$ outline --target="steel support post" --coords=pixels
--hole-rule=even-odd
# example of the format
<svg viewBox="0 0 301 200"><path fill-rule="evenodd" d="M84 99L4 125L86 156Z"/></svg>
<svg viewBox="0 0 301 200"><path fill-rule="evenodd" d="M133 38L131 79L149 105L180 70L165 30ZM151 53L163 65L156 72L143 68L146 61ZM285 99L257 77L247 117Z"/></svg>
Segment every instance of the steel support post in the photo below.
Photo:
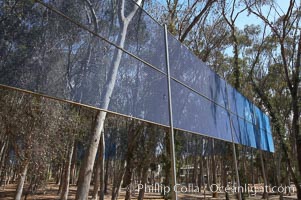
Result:
<svg viewBox="0 0 301 200"><path fill-rule="evenodd" d="M168 36L167 27L165 23L164 27L165 45L166 60L167 74L168 94L169 115L170 130L169 132L170 136L170 140L169 142L170 146L171 164L171 172L172 184L172 188L170 188L170 190L172 194L172 198L173 200L177 200L177 193L175 190L177 182L176 179L176 169L175 150L174 136L173 117L172 107L171 90L170 71L169 59L168 40ZM167 173L166 176L168 176Z"/></svg>

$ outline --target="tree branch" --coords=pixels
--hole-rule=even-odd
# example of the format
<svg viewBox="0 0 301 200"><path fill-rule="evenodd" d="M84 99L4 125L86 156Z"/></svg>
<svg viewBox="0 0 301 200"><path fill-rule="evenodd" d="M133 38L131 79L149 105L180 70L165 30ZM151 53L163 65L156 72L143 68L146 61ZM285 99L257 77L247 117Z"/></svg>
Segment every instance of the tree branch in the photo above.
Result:
<svg viewBox="0 0 301 200"><path fill-rule="evenodd" d="M183 42L187 36L188 34L192 29L198 22L202 16L207 12L205 11L208 11L213 4L214 2L215 4L216 0L208 0L205 6L204 7L200 12L193 20L190 24L186 29L183 34L180 38L180 42Z"/></svg>

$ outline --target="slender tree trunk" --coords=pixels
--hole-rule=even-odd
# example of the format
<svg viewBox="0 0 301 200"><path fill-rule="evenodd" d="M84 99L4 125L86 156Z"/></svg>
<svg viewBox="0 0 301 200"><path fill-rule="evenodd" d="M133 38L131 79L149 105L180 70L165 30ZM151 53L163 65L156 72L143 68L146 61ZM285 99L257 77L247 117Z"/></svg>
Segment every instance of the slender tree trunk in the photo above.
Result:
<svg viewBox="0 0 301 200"><path fill-rule="evenodd" d="M107 192L108 188L109 174L109 167L110 161L108 158L105 165L106 170L105 168L105 170L104 185L105 183L104 188L104 194L108 194L108 190Z"/></svg>
<svg viewBox="0 0 301 200"><path fill-rule="evenodd" d="M211 164L212 170L212 184L214 185L213 189L214 193L213 191L212 197L215 198L219 197L218 196L218 193L214 191L218 191L217 190L216 186L217 182L217 178L216 167L217 166L216 163L215 148L215 144L214 144L215 142L213 138L212 140L212 151L211 162L212 166Z"/></svg>
<svg viewBox="0 0 301 200"><path fill-rule="evenodd" d="M148 168L149 167L145 166L142 171L142 177L141 184L144 185L147 183L147 176ZM142 189L139 191L138 200L143 200L145 193L144 187L143 189Z"/></svg>
<svg viewBox="0 0 301 200"><path fill-rule="evenodd" d="M248 183L247 168L246 163L247 147L245 146L243 146L242 149L243 152L242 153L241 167L242 169L240 177L241 177L240 180L240 185L244 187L246 185L248 185ZM246 190L242 190L241 192L242 200L244 200L247 193L248 194L249 194L248 187L246 187Z"/></svg>
<svg viewBox="0 0 301 200"><path fill-rule="evenodd" d="M23 167L22 171L20 175L19 180L17 187L15 196L15 200L21 200L22 195L23 191L23 189L27 173L29 165L29 161L25 161L25 163Z"/></svg>
<svg viewBox="0 0 301 200"><path fill-rule="evenodd" d="M8 143L8 142L5 141L5 138L3 141L5 142L1 143L0 154L0 163L1 163L3 156L5 152L6 147ZM1 170L0 172L1 174Z"/></svg>
<svg viewBox="0 0 301 200"><path fill-rule="evenodd" d="M101 164L100 181L100 189L99 198L100 200L104 200L105 190L104 191L105 187L105 135L103 134L101 138L102 142L101 148L101 152L100 152L102 155Z"/></svg>
<svg viewBox="0 0 301 200"><path fill-rule="evenodd" d="M7 144L4 149L3 153L1 157L0 166L0 186L2 186L3 180L4 175L3 177L3 175L5 171L6 166L5 164L9 156L8 151L8 147L9 145Z"/></svg>
<svg viewBox="0 0 301 200"><path fill-rule="evenodd" d="M72 155L71 167L70 171L71 175L70 178L70 182L71 184L75 184L76 182L76 170L77 154L77 143L75 142Z"/></svg>
<svg viewBox="0 0 301 200"><path fill-rule="evenodd" d="M104 151L105 149L103 143L104 145L104 141L99 145L99 149L98 151L99 155L97 161L95 174L94 181L94 188L92 196L92 200L99 200L97 199L103 200L104 198L104 163L103 163L105 159L103 158L104 156ZM104 135L102 134L101 140L104 140ZM100 191L98 194L98 190L100 189Z"/></svg>
<svg viewBox="0 0 301 200"><path fill-rule="evenodd" d="M222 161L222 169L221 167L223 176L223 182L222 180L223 184L223 187L226 188L228 185L227 169L226 164L227 160L226 162L227 157L225 156ZM229 193L225 190L225 199L228 200L229 200Z"/></svg>
<svg viewBox="0 0 301 200"><path fill-rule="evenodd" d="M192 179L193 177L192 183L195 185L197 185L198 181L198 170L199 172L198 167L198 162L197 155L195 155L194 158L194 166L193 175Z"/></svg>
<svg viewBox="0 0 301 200"><path fill-rule="evenodd" d="M207 189L209 192L211 184L210 177L210 172L209 165L210 167L209 162L209 156L207 156L206 163L206 168L207 172L206 170L207 174Z"/></svg>
<svg viewBox="0 0 301 200"><path fill-rule="evenodd" d="M202 187L206 187L204 185L204 175L203 160L204 159L203 156L203 148L204 150L203 143L203 138L201 138L200 141L201 141L200 145L199 160L199 164L200 168L198 176L198 185L201 190Z"/></svg>
<svg viewBox="0 0 301 200"><path fill-rule="evenodd" d="M198 151L197 153L198 148L196 147L200 146L198 144L198 140L196 140L196 143L194 149L194 158L193 163L194 161L193 177L192 183L195 185L199 184L198 183L198 170L199 172L198 167Z"/></svg>
<svg viewBox="0 0 301 200"><path fill-rule="evenodd" d="M128 144L126 156L126 165L125 172L122 185L123 189L125 187L130 187L132 181L133 171L134 166L133 165L133 160L134 152L137 147L137 139L141 132L140 129L140 127L136 127L135 124L131 124L128 133L128 137L132 139L128 142ZM130 190L126 190L125 200L130 200L131 198L131 192Z"/></svg>
<svg viewBox="0 0 301 200"><path fill-rule="evenodd" d="M264 199L268 199L268 191L266 190L267 182L266 174L265 169L264 161L263 157L263 153L264 152L260 151L260 157L261 163L262 173L264 181L264 190L262 198Z"/></svg>
<svg viewBox="0 0 301 200"><path fill-rule="evenodd" d="M60 182L59 186L58 195L61 196L63 188L64 182L63 184L64 180L64 175L65 163L63 163L60 169L59 184Z"/></svg>
<svg viewBox="0 0 301 200"><path fill-rule="evenodd" d="M72 156L75 143L73 141L71 145L70 144L70 149L68 149L68 151L66 163L64 169L64 174L62 183L63 185L62 187L62 191L60 197L61 200L66 200L68 199L69 189L70 180L71 164Z"/></svg>
<svg viewBox="0 0 301 200"><path fill-rule="evenodd" d="M254 158L253 149L251 149L251 171L252 175L251 173L252 179L252 185L254 188L255 184L255 178L254 163Z"/></svg>
<svg viewBox="0 0 301 200"><path fill-rule="evenodd" d="M300 101L298 100L300 96L298 96L298 91L294 91L294 92L292 95L293 103L292 101L293 111L292 130L293 133L296 139L297 154L298 168L299 175L301 175L301 143L300 124L300 114L299 109ZM298 199L301 199L301 190L300 186L298 187L297 188L297 195ZM297 84L295 84L295 88L297 88L293 90L299 90L300 88L300 78L297 79L299 79ZM301 54L301 39L300 37L299 44L299 49L298 53ZM300 64L300 59L299 57L299 66ZM296 72L296 73L300 74L301 73ZM300 57L301 55L297 55ZM300 36L301 38L301 33Z"/></svg>
<svg viewBox="0 0 301 200"><path fill-rule="evenodd" d="M170 186L171 182L170 180L171 174L171 167L170 150L171 147L170 146L169 140L170 142L170 135L169 133L165 133L165 137L164 140L165 140L164 142L166 146L166 151L164 155L165 166L164 167L165 174L164 185L166 186ZM169 195L167 192L164 196L164 198L165 200L169 199Z"/></svg>
<svg viewBox="0 0 301 200"><path fill-rule="evenodd" d="M230 28L233 28L232 33L233 40L234 44L233 46L234 60L234 71L235 81L234 85L237 90L239 90L241 85L240 81L241 71L240 66L238 62L239 58L238 43L237 38L235 34L234 26Z"/></svg>
<svg viewBox="0 0 301 200"><path fill-rule="evenodd" d="M60 185L61 177L61 170L60 166L57 166L56 177L56 185Z"/></svg>
<svg viewBox="0 0 301 200"><path fill-rule="evenodd" d="M95 158L97 151L102 130L103 130L104 123L106 116L106 112L102 111L98 111L97 113L94 131L91 136L90 144L87 151L80 173L78 188L76 195L76 200L87 200L88 196L90 185L93 169ZM116 81L118 69L120 64L123 51L119 49L116 49L112 61L112 65L109 70L106 82L104 86L104 89L101 95L101 103L100 107L105 110L108 110L109 105L110 101ZM129 13L126 18L124 13L125 7L125 0L122 0L121 4L120 15L119 13L120 30L117 41L117 45L121 48L125 47L124 46L127 33L128 26L130 22L134 16L139 6L134 5L133 11ZM141 1L136 2L140 5Z"/></svg>
<svg viewBox="0 0 301 200"><path fill-rule="evenodd" d="M125 161L121 161L120 167L119 169L115 169L114 176L112 191L112 195L111 200L117 200L118 198L122 183L122 181L124 177L125 171L125 165L126 165Z"/></svg>
<svg viewBox="0 0 301 200"><path fill-rule="evenodd" d="M124 179L123 183L123 187L131 188L131 184L132 180L131 182L133 172L132 159L132 155L129 155L127 158L127 162L125 163L127 163L125 171ZM126 189L125 200L131 200L131 192L129 189L127 191Z"/></svg>
<svg viewBox="0 0 301 200"><path fill-rule="evenodd" d="M276 174L276 178L278 187L281 186L281 180L280 182L281 178L281 158L282 160L281 151L279 154L279 152L277 153L278 155L276 159L276 168L277 166ZM283 200L283 193L280 193L279 196L279 200Z"/></svg>
<svg viewBox="0 0 301 200"><path fill-rule="evenodd" d="M87 152L81 167L80 174L79 173L78 187L76 195L76 200L84 200L88 199L88 195L90 187L90 182L92 177L93 169L95 158L97 151L100 138L106 116L106 112L100 111L98 111L96 116L95 125Z"/></svg>
<svg viewBox="0 0 301 200"><path fill-rule="evenodd" d="M101 152L100 151L101 145L99 145L98 155L99 153L98 158L96 164L96 168L94 176L94 182L93 180L94 184L93 184L94 186L92 196L92 200L98 200L98 192L100 184L100 179L101 167L101 163L102 155L100 155Z"/></svg>
<svg viewBox="0 0 301 200"><path fill-rule="evenodd" d="M204 174L203 170L204 172L203 167L203 156L201 152L200 156L199 163L200 168L198 178L198 184L199 188L205 187L204 186L204 176L203 172Z"/></svg>

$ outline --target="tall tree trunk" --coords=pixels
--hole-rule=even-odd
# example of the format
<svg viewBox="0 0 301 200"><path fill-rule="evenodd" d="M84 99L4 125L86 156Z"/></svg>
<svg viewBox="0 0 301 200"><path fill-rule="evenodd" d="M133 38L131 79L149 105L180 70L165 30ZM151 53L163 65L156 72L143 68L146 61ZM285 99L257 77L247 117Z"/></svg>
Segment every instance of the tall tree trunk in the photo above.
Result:
<svg viewBox="0 0 301 200"><path fill-rule="evenodd" d="M128 153L125 172L123 182L123 187L130 188L131 188L132 176L133 173L132 156L133 158L132 151L129 155ZM125 200L130 200L131 198L131 193L130 189L127 189L126 192L125 196Z"/></svg>
<svg viewBox="0 0 301 200"><path fill-rule="evenodd" d="M236 38L235 29L233 25L232 36L234 44L233 46L234 60L234 72L235 80L234 87L238 90L239 90L241 86L240 79L241 75L241 71L240 66L238 62L239 58L238 43L237 36Z"/></svg>
<svg viewBox="0 0 301 200"><path fill-rule="evenodd" d="M8 145L8 141L6 141L5 137L2 143L1 142L0 155L0 164L2 160L4 156L3 156L5 153L6 146ZM0 172L1 174L1 170L0 168Z"/></svg>
<svg viewBox="0 0 301 200"><path fill-rule="evenodd" d="M225 155L222 159L222 169L221 167L223 179L222 180L222 184L224 188L227 188L228 184L227 170L228 170L226 166L227 166L226 162L228 161L226 160L227 158ZM228 200L229 200L229 192L228 194L227 190L225 190L225 199Z"/></svg>
<svg viewBox="0 0 301 200"><path fill-rule="evenodd" d="M112 189L112 195L111 200L117 200L118 198L121 187L125 172L125 165L126 165L125 161L121 161L120 166L118 169L115 169L114 176L113 184Z"/></svg>
<svg viewBox="0 0 301 200"><path fill-rule="evenodd" d="M73 152L74 147L75 143L73 141L68 150L67 150L68 152L64 169L63 178L62 183L60 184L64 184L62 186L62 191L60 197L61 200L67 200L68 198L69 191L70 177L71 167L71 163Z"/></svg>
<svg viewBox="0 0 301 200"><path fill-rule="evenodd" d="M199 161L200 170L199 173L198 184L199 188L205 187L204 182L204 172L203 161L203 157L201 154Z"/></svg>
<svg viewBox="0 0 301 200"><path fill-rule="evenodd" d="M59 164L57 167L56 165L56 170L57 168L56 172L56 176L55 177L56 181L56 185L60 185L61 177L61 168Z"/></svg>
<svg viewBox="0 0 301 200"><path fill-rule="evenodd" d="M263 157L263 153L264 152L260 151L260 157L261 163L262 173L264 181L264 190L262 198L264 199L268 199L268 191L266 190L267 182L266 174L265 169L264 161Z"/></svg>
<svg viewBox="0 0 301 200"><path fill-rule="evenodd" d="M60 171L59 182L59 186L58 195L60 196L62 192L63 188L64 175L65 163L63 163L59 171Z"/></svg>
<svg viewBox="0 0 301 200"><path fill-rule="evenodd" d="M213 138L212 140L212 149L211 162L212 166L211 164L212 172L212 179L213 191L214 191L212 195L213 198L217 198L218 196L216 184L217 184L217 178L216 165L217 167L216 163L215 148L215 142Z"/></svg>
<svg viewBox="0 0 301 200"><path fill-rule="evenodd" d="M108 192L108 187L109 173L109 167L110 161L108 158L105 165L105 170L104 185L105 183L104 188L104 194L107 194Z"/></svg>
<svg viewBox="0 0 301 200"><path fill-rule="evenodd" d="M198 183L198 170L199 172L198 167L198 145L199 147L198 143L198 139L196 139L194 147L194 155L193 164L194 162L193 167L193 174L192 179L193 177L192 183L195 185L199 184Z"/></svg>
<svg viewBox="0 0 301 200"><path fill-rule="evenodd" d="M104 156L104 149L105 151L104 145L104 141L102 141L100 146L99 144L99 146L97 163L96 164L96 169L94 179L94 188L92 196L92 200L99 200L97 199L103 200L104 198L104 164L103 162L105 161ZM104 139L104 134L102 134L101 140L105 140ZM100 192L97 191L100 189Z"/></svg>
<svg viewBox="0 0 301 200"><path fill-rule="evenodd" d="M96 168L94 176L93 185L94 185L92 196L92 200L98 200L98 192L100 184L100 179L101 167L101 163L102 155L100 155L101 152L100 151L101 145L99 145L98 155L99 153L96 163Z"/></svg>
<svg viewBox="0 0 301 200"><path fill-rule="evenodd" d="M276 160L276 178L278 187L282 186L281 185L281 161L282 157L281 152L276 153L279 155L275 158ZM283 193L280 193L279 196L279 200L283 200Z"/></svg>
<svg viewBox="0 0 301 200"><path fill-rule="evenodd" d="M295 84L294 89L295 90L292 95L293 103L292 101L293 111L292 130L296 140L297 154L298 167L299 171L299 175L301 175L301 143L300 124L300 116L299 107L300 103L298 93L299 88L300 90L300 78L296 78L299 80L295 80L299 83ZM300 184L298 188L297 186L297 195L298 199L301 199L301 191ZM300 35L299 45L299 49L298 53L301 54L301 33ZM299 64L300 66L300 62L301 62L299 57ZM299 74L300 74L298 69L298 72L295 72ZM295 181L295 185L297 181ZM297 55L300 57L300 55ZM301 66L297 67L300 68L300 67Z"/></svg>
<svg viewBox="0 0 301 200"><path fill-rule="evenodd" d="M283 134L285 131L284 125L281 121L281 118L276 110L277 109L273 107L271 102L270 102L269 98L260 88L255 82L252 78L251 82L254 89L254 90L264 103L264 105L269 111L270 117L271 115L271 120L275 127L275 132L278 137L280 144L281 149L284 155L284 157L287 163L288 170L291 175L297 190L297 195L298 199L301 199L301 188L299 179L297 177L296 173L293 168L293 165L291 159L289 155L289 149L286 144L285 141Z"/></svg>
<svg viewBox="0 0 301 200"><path fill-rule="evenodd" d="M139 126L140 127L134 126L136 125L132 123L129 128L128 135L129 138L131 138L131 140L129 140L127 149L126 158L126 165L125 172L122 185L123 189L125 187L130 187L132 181L133 169L134 168L133 164L133 160L134 152L138 145L137 144L137 140L139 136L141 133L141 127ZM131 198L131 192L130 190L126 190L125 200L130 200Z"/></svg>
<svg viewBox="0 0 301 200"><path fill-rule="evenodd" d="M210 167L209 160L209 156L207 156L206 162L206 166L207 180L207 190L210 191L211 182L210 179L211 181L210 174L210 169L209 165Z"/></svg>
<svg viewBox="0 0 301 200"><path fill-rule="evenodd" d="M75 184L76 182L76 170L77 154L77 142L75 142L72 155L71 167L70 172L71 173L70 178L70 182L71 184Z"/></svg>
<svg viewBox="0 0 301 200"><path fill-rule="evenodd" d="M5 164L7 160L9 157L8 148L9 144L6 144L1 157L0 158L1 159L0 162L0 186L2 186L3 180L3 175L6 167L5 167L6 165Z"/></svg>
<svg viewBox="0 0 301 200"><path fill-rule="evenodd" d="M255 185L255 178L254 163L254 156L253 149L251 149L251 169L252 183L253 188Z"/></svg>
<svg viewBox="0 0 301 200"><path fill-rule="evenodd" d="M90 144L86 153L84 161L80 171L79 183L76 195L76 200L87 200L88 196L90 185L93 169L95 158L97 151L102 131L104 126L104 122L106 118L106 112L102 111L98 111L95 122L95 126L93 131L91 135ZM109 105L110 101L116 81L118 69L120 64L123 51L117 48L112 59L112 64L108 73L107 79L105 84L104 89L101 95L101 103L100 107L105 110L108 110ZM125 0L122 0L121 5L119 16L120 30L117 41L117 45L121 48L125 47L124 46L127 33L128 26L130 22L134 16L138 8L135 4L133 10L126 17L124 12L125 8ZM141 4L141 0L137 2L139 6Z"/></svg>
<svg viewBox="0 0 301 200"><path fill-rule="evenodd" d="M170 150L170 142L169 144L170 139L170 135L169 133L165 133L164 144L165 142L166 147L166 151L164 155L164 162L165 164L164 169L165 173L164 184L166 186L170 186L171 182L170 178L171 176L171 167ZM167 193L163 195L165 200L169 199L169 193Z"/></svg>
<svg viewBox="0 0 301 200"><path fill-rule="evenodd" d="M300 79L301 57L301 33L300 35L298 47L298 51L296 69L294 80L294 90L292 94L293 117L292 124L293 133L296 139L297 155L299 174L300 176L301 174L301 143L300 124L300 107L299 109L300 103L300 83L301 77ZM301 190L300 186L296 188L298 189L297 194L298 199L301 199Z"/></svg>
<svg viewBox="0 0 301 200"><path fill-rule="evenodd" d="M22 195L23 191L23 189L27 173L29 165L29 161L26 160L24 164L23 168L20 174L19 181L17 187L15 196L15 200L21 200Z"/></svg>
<svg viewBox="0 0 301 200"><path fill-rule="evenodd" d="M100 187L99 198L100 200L104 200L105 190L105 136L103 133L103 137L100 139L102 140L101 151L100 153L102 154L101 164L100 181Z"/></svg>
<svg viewBox="0 0 301 200"><path fill-rule="evenodd" d="M143 170L142 171L142 177L141 184L144 185L147 183L147 178L148 166L144 166ZM143 200L145 192L145 189L144 188L139 191L138 200Z"/></svg>
<svg viewBox="0 0 301 200"><path fill-rule="evenodd" d="M97 116L95 121L95 125L87 152L81 167L80 174L79 173L78 187L76 195L76 200L84 200L88 199L88 195L90 187L90 183L93 171L93 168L96 154L98 147L99 141L103 127L105 118L106 116L106 112L101 111L97 111Z"/></svg>

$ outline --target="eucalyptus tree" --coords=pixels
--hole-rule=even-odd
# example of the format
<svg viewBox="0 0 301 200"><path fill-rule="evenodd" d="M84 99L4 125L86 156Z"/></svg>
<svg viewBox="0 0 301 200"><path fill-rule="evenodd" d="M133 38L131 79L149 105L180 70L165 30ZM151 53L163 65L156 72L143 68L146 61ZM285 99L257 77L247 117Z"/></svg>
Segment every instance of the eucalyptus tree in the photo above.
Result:
<svg viewBox="0 0 301 200"><path fill-rule="evenodd" d="M300 30L296 27L300 26L299 3L293 0L288 2L288 6L286 10L281 9L276 3L272 3L264 7L258 2L246 2L249 12L258 17L266 27L266 35L263 41L256 48L256 57L254 57L251 70L253 78L252 82L256 93L261 99L263 104L267 109L274 123L277 136L280 140L281 149L287 162L290 173L297 189L298 198L301 198L301 194L300 181L299 177L301 172L300 151L300 77L301 37ZM287 137L292 138L289 142L292 148L288 148L286 143ZM257 85L262 83L267 86L266 91ZM295 160L299 170L293 171ZM260 68L260 74L255 74L256 68ZM264 60L263 55L268 56ZM281 100L279 99L286 99L285 101ZM290 134L288 130L292 130ZM271 78L276 76L276 79Z"/></svg>
<svg viewBox="0 0 301 200"><path fill-rule="evenodd" d="M93 132L91 136L90 145L87 152L80 174L80 179L77 191L76 199L87 199L90 186L90 184L94 163L95 158L104 124L106 116L106 112L100 111L97 114L95 121L95 127ZM107 78L104 86L104 90L102 91L100 99L101 103L100 107L106 110L109 108L110 99L112 95L114 87L116 82L117 74L121 59L122 55L122 50L116 49L112 60L112 64L107 75ZM136 13L138 8L138 5L133 5L132 11L129 13L125 13L125 1L123 0L118 3L118 15L119 19L120 31L118 35L117 44L120 48L124 48L128 28L129 24ZM137 4L140 5L142 1L138 0Z"/></svg>

